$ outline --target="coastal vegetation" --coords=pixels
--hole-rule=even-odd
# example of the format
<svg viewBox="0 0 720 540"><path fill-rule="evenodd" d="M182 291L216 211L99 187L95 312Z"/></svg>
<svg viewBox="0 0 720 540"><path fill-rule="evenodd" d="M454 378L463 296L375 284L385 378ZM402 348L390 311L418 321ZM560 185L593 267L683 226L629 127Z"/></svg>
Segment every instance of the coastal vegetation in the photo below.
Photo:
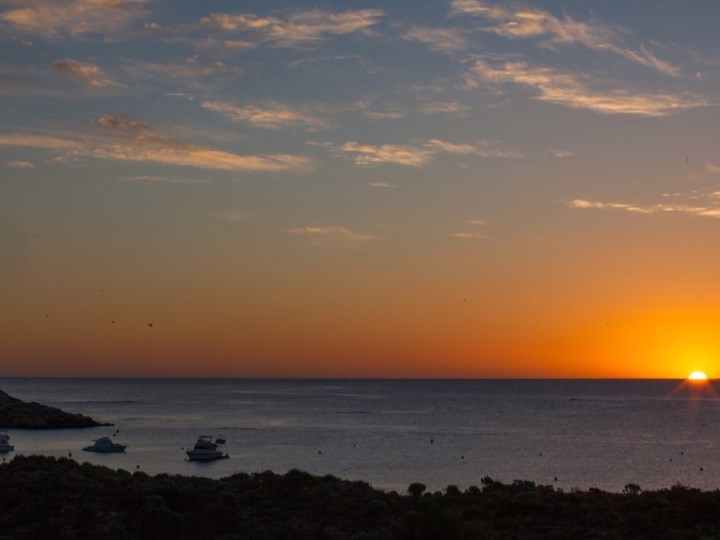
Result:
<svg viewBox="0 0 720 540"><path fill-rule="evenodd" d="M218 480L165 474L150 476L140 471L115 470L67 459L38 456L19 456L0 466L0 538L6 540L103 538L120 540L137 538L212 539L338 538L343 539L630 539L634 538L679 539L720 538L720 490L704 491L679 485L648 492L632 483L620 494L595 489L566 491L522 480L507 484L485 477L478 485L462 490L454 485L433 493L418 481L410 485L407 493L387 492L375 489L365 482L342 480L332 476L315 476L294 469L283 475L270 472L240 473Z"/></svg>
<svg viewBox="0 0 720 540"><path fill-rule="evenodd" d="M27 429L55 429L96 427L110 424L100 423L87 416L77 413L69 413L57 408L33 402L28 403L13 397L0 390L0 427L4 428Z"/></svg>

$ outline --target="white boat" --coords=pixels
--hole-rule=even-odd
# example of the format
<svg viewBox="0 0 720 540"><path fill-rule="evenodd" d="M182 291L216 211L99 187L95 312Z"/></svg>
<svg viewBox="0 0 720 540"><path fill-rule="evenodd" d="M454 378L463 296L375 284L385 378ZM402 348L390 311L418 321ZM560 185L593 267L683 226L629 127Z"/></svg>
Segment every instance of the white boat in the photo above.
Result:
<svg viewBox="0 0 720 540"><path fill-rule="evenodd" d="M209 461L218 459L229 458L229 454L223 454L223 452L218 449L218 445L214 443L211 436L201 435L197 440L193 449L186 452L189 460L194 461Z"/></svg>
<svg viewBox="0 0 720 540"><path fill-rule="evenodd" d="M9 452L14 450L14 446L10 442L10 438L8 434L4 431L0 431L0 453L4 453Z"/></svg>
<svg viewBox="0 0 720 540"><path fill-rule="evenodd" d="M115 443L108 437L103 437L94 441L94 444L86 447L82 448L83 451L87 451L103 453L117 453L124 452L127 446L119 443Z"/></svg>

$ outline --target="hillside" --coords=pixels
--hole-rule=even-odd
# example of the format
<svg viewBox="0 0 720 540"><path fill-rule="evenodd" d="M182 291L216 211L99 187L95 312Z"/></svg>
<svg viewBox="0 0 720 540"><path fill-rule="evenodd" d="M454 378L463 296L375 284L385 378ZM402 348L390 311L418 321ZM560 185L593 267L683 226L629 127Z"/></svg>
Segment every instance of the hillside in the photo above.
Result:
<svg viewBox="0 0 720 540"><path fill-rule="evenodd" d="M0 390L0 428L7 429L13 428L18 429L51 429L95 427L109 424L100 423L87 416L81 414L65 412L60 409L33 402L28 403L13 397Z"/></svg>

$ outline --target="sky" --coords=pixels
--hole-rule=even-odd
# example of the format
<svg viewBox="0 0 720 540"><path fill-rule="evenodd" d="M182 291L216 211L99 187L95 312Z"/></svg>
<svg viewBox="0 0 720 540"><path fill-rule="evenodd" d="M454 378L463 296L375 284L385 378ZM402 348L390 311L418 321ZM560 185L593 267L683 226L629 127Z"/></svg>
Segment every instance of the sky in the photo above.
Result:
<svg viewBox="0 0 720 540"><path fill-rule="evenodd" d="M687 3L649 0L495 2L488 0L343 1L322 3L206 0L0 0L0 376L210 377L684 377L693 370L720 373L720 156L718 149L720 71L719 4L714 0Z"/></svg>

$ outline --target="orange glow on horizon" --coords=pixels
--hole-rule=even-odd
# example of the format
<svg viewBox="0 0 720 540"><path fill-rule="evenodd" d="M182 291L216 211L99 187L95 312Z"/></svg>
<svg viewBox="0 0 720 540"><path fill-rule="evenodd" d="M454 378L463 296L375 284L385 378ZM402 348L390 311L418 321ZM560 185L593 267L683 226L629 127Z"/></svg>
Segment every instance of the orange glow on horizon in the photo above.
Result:
<svg viewBox="0 0 720 540"><path fill-rule="evenodd" d="M93 288L69 280L40 296L27 285L13 309L0 312L0 335L7 361L2 376L266 377L511 378L647 378L684 379L691 371L711 366L720 353L720 310L714 305L647 294L624 300L614 294L587 293L579 304L572 283L559 292L546 283L535 295L520 287L516 290L496 275L491 291L474 276L459 280L451 263L439 276L426 276L424 266L401 261L396 268L372 268L362 275L353 268L334 278L320 267L304 268L294 259L279 268L293 268L292 275L253 276L263 287L228 287L222 279L189 289L154 287L100 291L105 285L98 281ZM72 298L69 291L91 290Z"/></svg>

